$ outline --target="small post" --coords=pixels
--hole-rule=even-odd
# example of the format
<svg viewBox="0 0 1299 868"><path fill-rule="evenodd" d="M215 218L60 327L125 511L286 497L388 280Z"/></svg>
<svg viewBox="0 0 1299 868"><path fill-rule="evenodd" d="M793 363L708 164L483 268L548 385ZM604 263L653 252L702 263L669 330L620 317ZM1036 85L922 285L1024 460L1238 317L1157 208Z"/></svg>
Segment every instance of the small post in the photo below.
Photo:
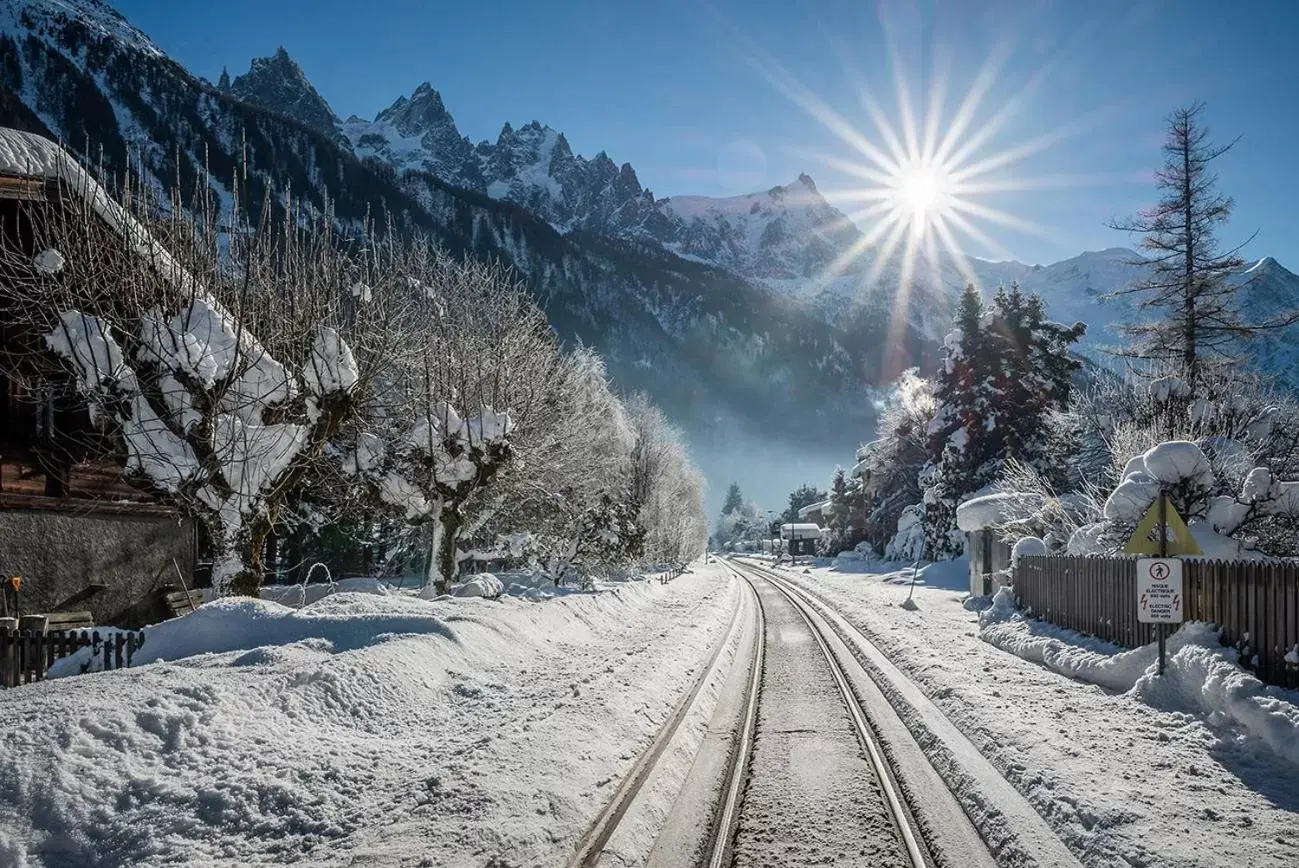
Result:
<svg viewBox="0 0 1299 868"><path fill-rule="evenodd" d="M18 619L10 617L0 617L0 689L17 685L17 681L13 674L16 670L18 625ZM4 590L0 588L0 594Z"/></svg>
<svg viewBox="0 0 1299 868"><path fill-rule="evenodd" d="M1159 541L1158 539L1160 558L1167 557L1167 494L1161 489L1159 496ZM1162 677L1165 670L1165 624L1161 622L1156 625L1158 648L1158 674Z"/></svg>

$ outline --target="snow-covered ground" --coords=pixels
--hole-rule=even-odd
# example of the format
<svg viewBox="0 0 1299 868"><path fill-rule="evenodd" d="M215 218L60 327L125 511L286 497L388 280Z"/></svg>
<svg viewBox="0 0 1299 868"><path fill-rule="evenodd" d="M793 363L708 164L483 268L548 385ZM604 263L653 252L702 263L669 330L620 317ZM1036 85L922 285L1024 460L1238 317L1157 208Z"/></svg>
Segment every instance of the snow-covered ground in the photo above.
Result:
<svg viewBox="0 0 1299 868"><path fill-rule="evenodd" d="M672 583L630 582L596 594L575 594L540 604L515 598L425 601L405 595L338 593L294 610L269 601L224 600L150 631L141 659L166 659L114 672L58 678L0 694L0 866L51 865L265 864L297 860L314 865L561 865L618 780L691 684L729 623L740 591L719 565L698 565ZM204 647L217 653L182 657Z"/></svg>
<svg viewBox="0 0 1299 868"><path fill-rule="evenodd" d="M828 601L893 660L1036 808L1085 864L1101 866L1299 866L1299 769L1252 730L1221 714L1209 714L1185 684L1165 689L1135 689L1122 692L1079 681L981 640L977 615L963 607L966 579L964 561L923 570L912 608L904 607L912 570L860 563L861 573L840 572L824 567L783 569L784 574ZM1268 711L1282 715L1294 709L1281 696ZM1059 644L1070 637L1058 632L1051 637Z"/></svg>

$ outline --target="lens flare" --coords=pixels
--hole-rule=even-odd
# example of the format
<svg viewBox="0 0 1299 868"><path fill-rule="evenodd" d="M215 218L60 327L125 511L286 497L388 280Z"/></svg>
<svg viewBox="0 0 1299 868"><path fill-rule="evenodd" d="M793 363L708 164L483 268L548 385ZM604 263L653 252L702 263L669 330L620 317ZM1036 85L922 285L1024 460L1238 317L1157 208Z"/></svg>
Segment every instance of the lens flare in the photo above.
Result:
<svg viewBox="0 0 1299 868"><path fill-rule="evenodd" d="M818 283L839 293L850 290L858 300L885 298L891 321L882 368L894 369L889 357L902 358L908 322L920 317L937 327L947 316L945 287L957 281L976 282L967 246L998 259L1014 258L990 233L996 228L1062 242L1042 226L988 204L991 195L1041 189L1089 186L1116 181L1091 175L1028 176L1022 171L1032 158L1064 140L1094 129L1108 112L1105 108L1036 136L1011 133L1011 123L1025 120L1026 110L1042 93L1053 63L1042 64L1021 80L1013 94L999 93L995 85L1012 52L1009 39L996 45L972 77L963 98L947 103L953 74L947 53L936 45L934 71L913 105L913 89L886 16L882 14L896 106L888 112L877 101L878 86L850 69L851 52L839 50L846 80L854 86L862 116L832 106L751 41L744 40L749 61L773 87L845 145L845 154L803 153L861 183L846 189L827 191L826 198L845 212L845 222L861 230L857 238L817 274ZM923 301L912 297L919 290L928 292Z"/></svg>

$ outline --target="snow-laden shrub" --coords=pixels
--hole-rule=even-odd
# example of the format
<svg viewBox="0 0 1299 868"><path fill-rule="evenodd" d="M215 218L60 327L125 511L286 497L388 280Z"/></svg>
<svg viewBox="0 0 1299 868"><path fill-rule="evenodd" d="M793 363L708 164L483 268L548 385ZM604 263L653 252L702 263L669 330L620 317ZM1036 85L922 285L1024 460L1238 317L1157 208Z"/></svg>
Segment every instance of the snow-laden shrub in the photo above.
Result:
<svg viewBox="0 0 1299 868"><path fill-rule="evenodd" d="M1020 559L1027 556L1044 556L1048 554L1048 548L1044 541L1035 537L1025 537L1018 540L1013 546L1011 555L1012 567L1017 566Z"/></svg>
<svg viewBox="0 0 1299 868"><path fill-rule="evenodd" d="M898 521L897 532L888 544L885 553L886 559L913 562L924 559L926 541L923 522L925 507L921 504L915 504L904 509Z"/></svg>
<svg viewBox="0 0 1299 868"><path fill-rule="evenodd" d="M1173 441L1156 446L1129 461L1122 479L1106 501L1102 521L1079 529L1070 540L1069 553L1083 555L1113 552L1123 545L1163 491L1174 509L1187 521L1189 529L1207 557L1231 559L1259 557L1254 541L1242 534L1252 522L1270 518L1299 519L1299 482L1277 482L1268 468L1260 467L1250 471L1234 494L1214 472L1211 462L1196 443Z"/></svg>

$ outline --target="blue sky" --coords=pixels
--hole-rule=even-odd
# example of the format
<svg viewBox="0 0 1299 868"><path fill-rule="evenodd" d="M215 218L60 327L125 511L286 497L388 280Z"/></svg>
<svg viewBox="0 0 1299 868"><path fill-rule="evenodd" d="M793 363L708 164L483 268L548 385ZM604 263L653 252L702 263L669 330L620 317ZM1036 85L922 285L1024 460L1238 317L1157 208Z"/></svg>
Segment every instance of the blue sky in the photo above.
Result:
<svg viewBox="0 0 1299 868"><path fill-rule="evenodd" d="M630 162L655 194L731 195L787 183L805 170L831 198L862 183L825 160L867 161L772 82L795 80L876 145L883 145L858 95L871 93L894 125L901 117L891 56L895 53L917 114L935 81L948 82L938 130L940 137L981 71L999 57L996 75L974 114L969 134L1003 117L971 161L1025 149L985 179L1010 186L1049 185L983 194L977 200L1035 228L1030 231L979 222L994 244L969 243L969 253L1043 263L1129 240L1103 226L1106 218L1125 215L1153 200L1148 176L1158 160L1163 118L1177 104L1202 98L1216 137L1242 139L1220 165L1222 187L1237 200L1236 216L1223 238L1234 243L1258 231L1246 255L1270 255L1299 270L1299 177L1292 157L1299 132L1292 96L1299 71L1292 35L1299 30L1299 4L1284 2L989 0L985 2L790 2L786 0L601 0L426 3L413 0L227 0L218 4L147 0L114 0L118 9L191 70L214 80L224 64L236 76L255 57L285 46L340 115L370 116L427 79L440 91L464 135L494 139L503 122L541 121L564 131L576 152Z"/></svg>

